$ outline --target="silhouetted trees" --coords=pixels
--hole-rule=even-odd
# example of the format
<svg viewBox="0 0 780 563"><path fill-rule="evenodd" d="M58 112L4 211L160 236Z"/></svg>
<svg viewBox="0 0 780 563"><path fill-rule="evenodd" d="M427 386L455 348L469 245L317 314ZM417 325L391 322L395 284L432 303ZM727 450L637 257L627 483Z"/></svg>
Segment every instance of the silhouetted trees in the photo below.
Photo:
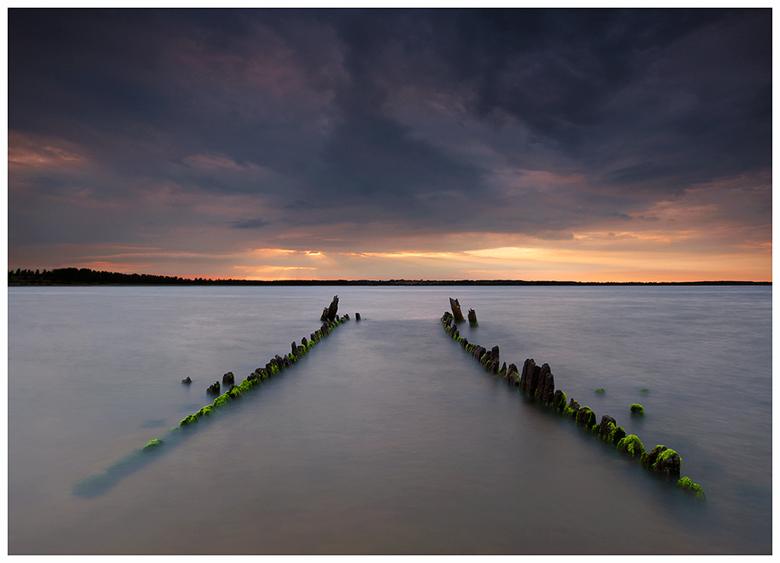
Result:
<svg viewBox="0 0 780 563"><path fill-rule="evenodd" d="M554 281L490 280L352 280L276 280L270 281L196 278L190 279L181 277L143 274L128 274L71 267L48 270L15 269L9 271L8 286L43 285L167 285L171 286L190 285L271 285L306 286L368 286L391 285L451 286L524 285L706 285L771 285L771 282L721 281L687 282L588 282Z"/></svg>

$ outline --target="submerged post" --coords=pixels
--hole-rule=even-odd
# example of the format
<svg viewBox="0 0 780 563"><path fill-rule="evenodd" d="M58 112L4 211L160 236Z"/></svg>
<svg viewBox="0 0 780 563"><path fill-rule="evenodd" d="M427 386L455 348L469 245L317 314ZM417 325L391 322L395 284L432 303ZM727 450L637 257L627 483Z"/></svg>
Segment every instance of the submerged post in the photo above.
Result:
<svg viewBox="0 0 780 563"><path fill-rule="evenodd" d="M467 314L470 326L474 327L478 326L478 324L476 314L474 309L470 308Z"/></svg>

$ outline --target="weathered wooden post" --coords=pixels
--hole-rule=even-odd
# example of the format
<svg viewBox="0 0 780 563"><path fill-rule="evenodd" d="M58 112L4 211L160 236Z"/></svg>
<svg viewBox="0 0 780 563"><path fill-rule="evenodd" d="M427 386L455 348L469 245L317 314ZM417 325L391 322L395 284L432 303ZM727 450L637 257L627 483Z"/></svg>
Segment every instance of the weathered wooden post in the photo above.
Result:
<svg viewBox="0 0 780 563"><path fill-rule="evenodd" d="M464 317L463 317L460 305L457 299L448 298L449 299L455 322L461 322L465 321Z"/></svg>
<svg viewBox="0 0 780 563"><path fill-rule="evenodd" d="M470 326L474 327L478 326L478 324L476 314L474 309L470 308L467 314Z"/></svg>
<svg viewBox="0 0 780 563"><path fill-rule="evenodd" d="M335 320L337 314L339 298L337 294L333 299L329 307L325 308L322 315L320 320L323 321L329 320L331 322Z"/></svg>

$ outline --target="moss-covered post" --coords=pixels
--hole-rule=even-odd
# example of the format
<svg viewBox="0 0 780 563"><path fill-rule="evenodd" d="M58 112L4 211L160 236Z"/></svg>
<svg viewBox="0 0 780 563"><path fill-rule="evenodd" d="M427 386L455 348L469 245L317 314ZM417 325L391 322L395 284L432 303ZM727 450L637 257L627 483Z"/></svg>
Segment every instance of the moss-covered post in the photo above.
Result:
<svg viewBox="0 0 780 563"><path fill-rule="evenodd" d="M695 483L688 477L684 477L678 480L677 484L685 491L696 496L697 498L704 499L705 495L704 491L701 486Z"/></svg>
<svg viewBox="0 0 780 563"><path fill-rule="evenodd" d="M676 480L680 479L681 459L677 452L662 445L656 445L650 453L644 454L641 459L643 465L654 472L667 478Z"/></svg>
<svg viewBox="0 0 780 563"><path fill-rule="evenodd" d="M642 456L646 455L645 449L640 439L635 435L627 435L617 443L617 449L633 458L635 457L641 460Z"/></svg>

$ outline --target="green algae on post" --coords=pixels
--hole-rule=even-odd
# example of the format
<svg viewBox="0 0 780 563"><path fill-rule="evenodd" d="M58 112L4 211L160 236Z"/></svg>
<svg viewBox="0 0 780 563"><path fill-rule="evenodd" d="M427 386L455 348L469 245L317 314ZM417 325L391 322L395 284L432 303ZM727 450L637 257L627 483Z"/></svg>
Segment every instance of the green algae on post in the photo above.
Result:
<svg viewBox="0 0 780 563"><path fill-rule="evenodd" d="M180 426L188 426L193 423L197 423L197 416L190 414L181 421Z"/></svg>
<svg viewBox="0 0 780 563"><path fill-rule="evenodd" d="M218 408L226 404L230 399L230 398L226 393L219 396L214 400L213 405L214 408Z"/></svg>
<svg viewBox="0 0 780 563"><path fill-rule="evenodd" d="M576 400L572 398L567 406L563 410L563 414L570 417L575 418L577 413L580 408L579 404Z"/></svg>
<svg viewBox="0 0 780 563"><path fill-rule="evenodd" d="M187 431L186 428L198 422L200 418L214 415L215 409L225 405L232 400L240 397L246 392L260 384L262 380L269 378L299 360L301 355L322 338L327 335L337 326L349 320L349 316L345 315L339 319L335 312L338 301L337 295L332 304L333 318L325 321L320 329L311 334L311 339L302 338L300 347L293 342L291 348L292 352L283 357L277 355L263 368L258 368L238 385L234 385L235 377L232 371L223 374L222 383L231 385L226 393L220 395L220 380L215 381L205 392L209 395L217 395L212 404L202 407L194 414L187 415L178 425L169 429L170 437L168 448L178 443ZM126 456L109 468L104 474L88 478L74 487L74 494L85 497L93 497L104 493L120 480L152 460L150 453L160 449L164 442L160 439L153 439L143 447Z"/></svg>
<svg viewBox="0 0 780 563"><path fill-rule="evenodd" d="M523 366L522 375L518 374L515 364L508 366L505 361L499 371L498 345L489 350L460 336L454 322L454 317L448 310L441 317L442 326L447 334L459 343L461 347L490 371L497 374L510 385L517 386L534 402L540 402L574 420L576 425L586 429L607 443L640 462L644 467L670 480L680 478L681 457L676 452L664 446L657 446L648 454L637 435L628 435L610 415L603 415L600 423L596 423L596 414L587 406L582 406L572 398L566 406L567 395L561 390L555 390L552 374L548 364L537 367L533 359L527 359ZM680 486L697 494L699 486L687 481L680 481ZM644 408L636 403L631 405L630 410L633 415L644 416ZM605 388L597 388L594 393L604 395ZM641 392L649 392L646 388Z"/></svg>
<svg viewBox="0 0 780 563"><path fill-rule="evenodd" d="M681 458L677 452L663 445L657 445L648 453L642 455L640 460L643 465L654 472L669 478L679 479L681 463Z"/></svg>
<svg viewBox="0 0 780 563"><path fill-rule="evenodd" d="M683 477L678 480L678 485L685 491L695 495L696 497L701 499L705 498L705 493L701 486L693 482L689 477Z"/></svg>
<svg viewBox="0 0 780 563"><path fill-rule="evenodd" d="M561 412L565 409L566 405L567 397L564 391L558 389L555 393L553 401L553 407L557 412Z"/></svg>
<svg viewBox="0 0 780 563"><path fill-rule="evenodd" d="M638 456L641 460L642 456L646 454L645 449L640 439L635 435L627 435L618 442L617 449L622 452L626 453L633 458Z"/></svg>
<svg viewBox="0 0 780 563"><path fill-rule="evenodd" d="M160 439L153 439L141 449L144 451L149 451L157 449L164 444L164 441Z"/></svg>
<svg viewBox="0 0 780 563"><path fill-rule="evenodd" d="M601 439L609 443L614 443L614 437L616 429L615 423L611 422L607 422L604 429L600 434Z"/></svg>
<svg viewBox="0 0 780 563"><path fill-rule="evenodd" d="M582 406L577 412L575 417L577 425L587 428L592 428L596 423L596 417L594 412L587 406Z"/></svg>

